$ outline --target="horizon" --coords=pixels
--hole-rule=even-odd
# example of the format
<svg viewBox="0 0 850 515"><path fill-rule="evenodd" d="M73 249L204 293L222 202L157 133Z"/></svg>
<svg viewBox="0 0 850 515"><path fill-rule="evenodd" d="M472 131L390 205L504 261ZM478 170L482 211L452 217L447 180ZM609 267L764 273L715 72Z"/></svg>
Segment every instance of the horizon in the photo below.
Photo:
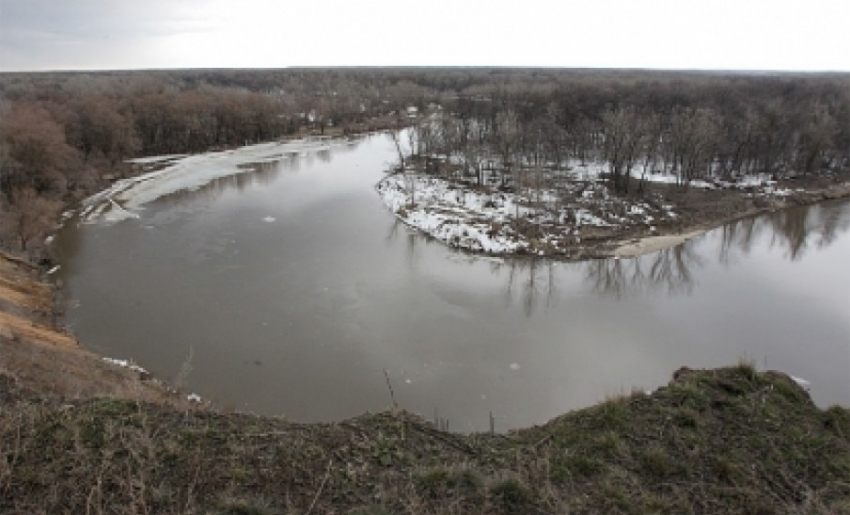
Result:
<svg viewBox="0 0 850 515"><path fill-rule="evenodd" d="M354 65L316 66L301 65L272 67L191 67L110 68L66 68L19 70L0 70L0 74L27 74L122 73L169 72L218 72L233 71L250 72L314 70L422 70L459 71L492 70L519 71L587 72L650 73L718 74L731 75L850 75L850 70L828 69L818 70L776 69L712 69L690 68L651 68L629 67L576 67L504 65Z"/></svg>

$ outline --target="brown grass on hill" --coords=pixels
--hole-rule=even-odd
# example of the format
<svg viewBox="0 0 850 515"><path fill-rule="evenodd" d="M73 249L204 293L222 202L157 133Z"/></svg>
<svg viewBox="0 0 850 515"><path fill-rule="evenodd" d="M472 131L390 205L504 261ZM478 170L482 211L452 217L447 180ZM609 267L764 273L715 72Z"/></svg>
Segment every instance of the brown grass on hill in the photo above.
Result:
<svg viewBox="0 0 850 515"><path fill-rule="evenodd" d="M759 373L746 364L718 370L683 371L667 386L651 394L637 393L564 415L540 426L500 435L459 435L440 431L420 417L394 410L330 424L298 424L274 418L167 407L119 399L61 400L34 395L0 373L0 513L277 514L585 514L850 514L850 412L845 408L817 409L805 392L783 373Z"/></svg>

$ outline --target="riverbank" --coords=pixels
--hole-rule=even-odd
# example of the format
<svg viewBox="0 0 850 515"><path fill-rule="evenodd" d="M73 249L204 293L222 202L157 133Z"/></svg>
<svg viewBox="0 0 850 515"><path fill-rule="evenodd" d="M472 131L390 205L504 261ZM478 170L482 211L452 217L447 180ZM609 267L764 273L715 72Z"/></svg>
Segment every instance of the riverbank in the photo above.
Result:
<svg viewBox="0 0 850 515"><path fill-rule="evenodd" d="M781 182L756 177L743 179L737 183L696 183L687 188L672 184L669 177L660 176L648 181L643 192L617 196L609 191L607 182L601 179L600 166L574 171L558 191L543 190L519 194L492 185L478 186L408 171L391 174L375 186L385 204L400 221L450 246L473 252L499 256L539 256L568 261L613 257L632 257L674 246L697 236L710 229L744 217L797 205L803 205L850 196L850 182L833 176Z"/></svg>
<svg viewBox="0 0 850 515"><path fill-rule="evenodd" d="M805 391L786 375L743 366L701 371L681 369L670 383L650 394L634 393L558 417L544 425L500 435L483 434L461 435L442 432L420 417L401 411L388 411L330 424L297 424L274 418L168 406L119 398L70 399L36 394L4 372L0 375L0 512L9 513L100 512L254 514L297 513L323 514L464 513L850 513L850 490L845 482L850 473L850 410L835 407L824 411L814 406Z"/></svg>
<svg viewBox="0 0 850 515"><path fill-rule="evenodd" d="M41 192L38 198L48 203L50 208L37 214L31 213L21 217L20 210L7 203L3 216L22 218L15 224L0 224L0 251L40 265L45 272L53 266L49 248L50 236L65 222L73 210L84 211L87 200L120 189L124 185L136 183L143 176L159 170L173 162L198 156L217 153L226 155L240 149L266 145L294 143L301 141L344 141L381 131L397 128L400 121L394 116L386 115L343 126L326 127L321 129L311 125L302 125L294 132L266 141L250 145L232 146L220 145L195 154L173 154L169 156L142 156L111 163L105 168L87 170L85 180L73 181L73 188L67 189L60 195ZM132 212L122 212L122 203L106 201L107 206L101 208L103 212L112 211L124 217L133 217ZM19 242L22 236L26 241L25 246ZM190 188L196 185L190 184L184 185Z"/></svg>
<svg viewBox="0 0 850 515"><path fill-rule="evenodd" d="M212 152L214 165L203 173L185 173L183 163L203 158L210 154L161 156L129 160L120 173L103 173L97 183L99 190L81 200L78 195L67 198L62 221L48 226L32 240L44 246L32 245L23 257L0 252L0 369L33 391L73 397L99 395L126 397L182 405L187 403L187 392L179 394L134 364L126 361L126 356L101 357L87 350L62 327L62 309L56 305L56 297L62 288L49 279L54 266L46 249L60 223L65 223L77 212L76 222L84 222L102 218L109 223L136 216L135 211L151 200L181 190L198 188L218 178L243 173L253 173L262 163L296 155L326 151L332 146L341 146L395 121L387 118L344 131L340 128L329 128L324 136L315 131L304 131L270 142ZM197 396L191 396L195 404Z"/></svg>
<svg viewBox="0 0 850 515"><path fill-rule="evenodd" d="M55 291L52 285L42 280L42 273L39 268L22 260L0 253L0 372L17 386L40 395L58 396L67 399L86 399L95 396L115 397L150 402L160 402L178 406L187 405L186 401L174 391L137 367L122 366L122 362L105 359L83 348L78 341L58 326L59 312L55 302Z"/></svg>
<svg viewBox="0 0 850 515"><path fill-rule="evenodd" d="M617 397L590 408L566 414L541 426L498 435L444 433L418 416L394 410L331 424L301 424L199 406L176 394L144 397L157 384L137 370L114 365L88 353L62 352L58 341L43 353L28 335L11 333L3 342L0 393L0 513L46 513L68 511L162 513L514 513L847 513L850 499L844 480L850 472L850 414L846 408L818 409L804 390L782 373L757 373L747 365L719 370L678 372L669 385L654 392ZM10 259L21 278L7 283L8 298L26 306L32 323L52 326L51 289L37 284L38 270ZM25 354L29 361L9 361L9 350ZM101 393L92 378L102 379Z"/></svg>

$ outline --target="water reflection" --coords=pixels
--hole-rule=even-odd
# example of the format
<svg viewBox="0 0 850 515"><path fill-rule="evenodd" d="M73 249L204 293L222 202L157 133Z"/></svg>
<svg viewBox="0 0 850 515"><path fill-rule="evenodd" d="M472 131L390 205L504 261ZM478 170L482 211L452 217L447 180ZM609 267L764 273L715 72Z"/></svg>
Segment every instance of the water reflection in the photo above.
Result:
<svg viewBox="0 0 850 515"><path fill-rule="evenodd" d="M634 259L613 259L597 260L586 263L584 267L584 281L599 293L612 295L621 298L631 295L660 291L670 295L687 294L692 292L695 284L693 269L704 265L704 261L695 249L695 242L687 242L681 245Z"/></svg>
<svg viewBox="0 0 850 515"><path fill-rule="evenodd" d="M490 264L491 272L498 275L507 268L507 276L504 291L505 304L509 305L518 300L526 316L530 316L539 308L551 308L557 300L556 273L557 264L553 261L532 258L512 260L502 263L495 262Z"/></svg>
<svg viewBox="0 0 850 515"><path fill-rule="evenodd" d="M591 261L583 264L585 281L596 292L613 295L619 298L662 291L668 295L691 294L696 286L694 270L706 266L706 256L716 255L719 263L727 267L735 265L755 248L766 248L790 261L800 261L811 248L823 249L835 242L839 234L850 229L850 213L845 205L827 203L822 205L798 207L736 221L713 230L701 238L694 239L675 247L634 259L611 259ZM716 252L706 251L713 246L717 248Z"/></svg>
<svg viewBox="0 0 850 515"><path fill-rule="evenodd" d="M185 203L196 200L213 201L228 192L233 191L242 193L251 188L258 187L266 187L279 180L282 175L296 174L313 166L316 159L324 164L331 164L335 157L356 151L364 140L361 136L347 140L345 144L336 144L314 150L304 151L290 151L282 153L275 159L269 159L262 161L237 164L238 173L219 177L195 189L185 189L174 192L162 197L160 201L175 203Z"/></svg>
<svg viewBox="0 0 850 515"><path fill-rule="evenodd" d="M530 317L538 308L549 308L555 305L557 288L556 273L560 262L532 257L519 259L509 259L482 257L457 249L451 249L450 259L454 262L485 263L491 274L504 282L502 289L503 306L508 307L516 303L521 305L526 316ZM409 271L419 272L419 263L422 258L421 247L433 245L442 246L437 240L419 233L396 218L388 227L385 240L389 246L403 237L406 261Z"/></svg>
<svg viewBox="0 0 850 515"><path fill-rule="evenodd" d="M532 316L537 310L550 308L557 303L559 295L557 275L561 271L580 271L584 284L598 294L609 295L619 299L656 294L671 296L692 294L698 283L696 271L704 267L716 255L717 262L727 267L736 265L756 247L781 251L777 254L790 261L799 261L810 248L823 249L832 244L840 234L850 229L850 209L843 203L800 207L742 219L717 228L703 236L674 247L631 259L603 259L574 263L563 263L532 257L510 259L479 257L456 249L454 259L486 262L491 273L503 282L504 306L521 305L526 316ZM418 261L417 245L431 245L433 238L419 235L396 219L389 227L386 238L387 243L404 237L408 267L414 270Z"/></svg>
<svg viewBox="0 0 850 515"><path fill-rule="evenodd" d="M816 402L847 404L848 334L847 260L850 202L814 207L795 223L784 212L736 222L683 245L636 259L562 263L536 259L503 260L459 253L400 224L381 204L373 189L395 152L390 141L377 135L353 152L332 144L326 155L282 155L278 161L254 164L251 172L224 179L140 211L141 218L108 226L69 226L55 243L65 255L58 276L67 277L68 293L81 302L67 305L78 336L91 348L111 357L132 358L163 379L179 376L190 347L194 352L187 387L224 405L306 421L334 420L388 407L384 369L388 371L401 407L450 419L452 429L488 429L490 412L497 418L497 430L534 424L636 386L650 389L668 381L671 371L685 364L694 368L726 365L745 355L812 381ZM205 162L216 167L215 155Z"/></svg>
<svg viewBox="0 0 850 515"><path fill-rule="evenodd" d="M850 219L847 209L835 209L836 203L825 203L820 205L790 208L765 215L743 219L726 225L718 229L721 236L721 243L719 247L719 259L722 263L731 264L740 257L749 254L754 245L761 244L764 238L769 248L781 251L781 255L792 261L801 260L808 250L825 248L832 244L840 233L845 232L850 228Z"/></svg>

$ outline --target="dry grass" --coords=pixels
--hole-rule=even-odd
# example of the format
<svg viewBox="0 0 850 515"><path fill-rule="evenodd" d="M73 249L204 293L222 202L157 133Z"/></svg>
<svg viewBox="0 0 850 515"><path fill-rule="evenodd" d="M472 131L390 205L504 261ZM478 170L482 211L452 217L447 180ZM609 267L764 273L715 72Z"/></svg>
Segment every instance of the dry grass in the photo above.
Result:
<svg viewBox="0 0 850 515"><path fill-rule="evenodd" d="M35 341L54 346L71 349L80 347L78 342L73 338L62 332L20 316L13 315L8 313L0 312L0 338L4 338L10 340L18 340L23 339Z"/></svg>
<svg viewBox="0 0 850 515"><path fill-rule="evenodd" d="M545 425L504 435L457 435L439 431L420 417L397 411L364 416L336 424L294 424L277 419L164 406L117 399L61 400L37 395L0 374L0 510L4 513L246 513L351 514L460 513L850 513L850 411L843 408L817 409L804 391L781 373L758 373L746 364L712 371L686 371L653 395L635 394L562 416Z"/></svg>

